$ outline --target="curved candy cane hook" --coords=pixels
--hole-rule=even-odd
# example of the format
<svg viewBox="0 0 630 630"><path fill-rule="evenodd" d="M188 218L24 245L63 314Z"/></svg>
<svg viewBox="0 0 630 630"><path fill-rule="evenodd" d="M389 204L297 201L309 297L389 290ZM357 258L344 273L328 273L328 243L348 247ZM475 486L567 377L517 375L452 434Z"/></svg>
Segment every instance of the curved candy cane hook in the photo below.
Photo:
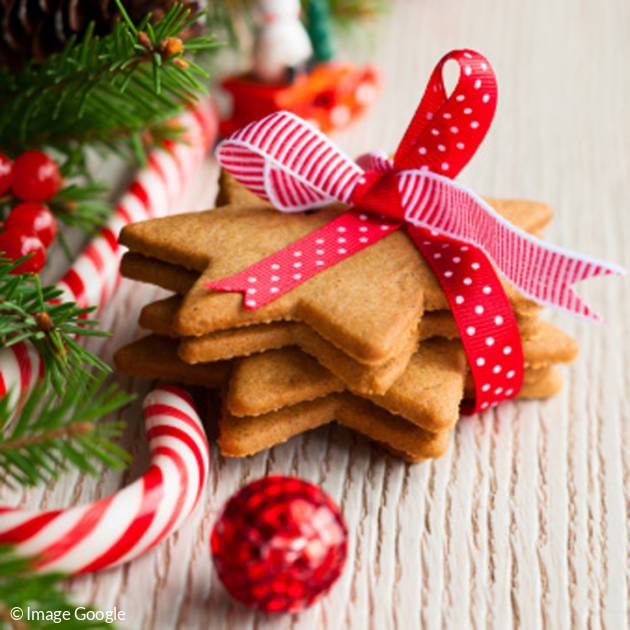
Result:
<svg viewBox="0 0 630 630"><path fill-rule="evenodd" d="M209 447L202 424L189 395L179 388L163 386L148 394L144 402L145 425L151 454L150 466L142 477L110 496L88 504L60 510L37 511L6 507L0 508L0 543L14 545L17 553L24 557L35 557L34 568L41 572L60 572L75 575L109 568L129 561L143 554L177 530L197 505L207 482L209 466Z"/></svg>

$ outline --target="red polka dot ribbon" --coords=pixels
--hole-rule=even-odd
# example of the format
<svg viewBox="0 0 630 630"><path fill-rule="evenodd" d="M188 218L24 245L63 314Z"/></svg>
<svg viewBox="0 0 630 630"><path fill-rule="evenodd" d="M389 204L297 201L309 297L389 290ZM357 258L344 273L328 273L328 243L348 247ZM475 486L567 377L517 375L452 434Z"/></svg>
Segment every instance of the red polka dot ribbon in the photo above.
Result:
<svg viewBox="0 0 630 630"><path fill-rule="evenodd" d="M484 56L469 49L447 53L435 67L420 103L392 160L372 153L353 162L325 136L291 113L281 111L244 127L219 145L216 158L237 180L284 212L295 212L341 201L352 208L321 228L233 276L208 283L210 290L243 292L245 309L256 309L278 298L318 273L365 248L403 226L433 270L445 293L459 330L475 384L475 400L466 406L464 411L475 412L516 396L521 386L524 372L522 349L516 321L499 278L498 271L523 294L539 303L563 309L596 320L596 316L570 287L582 279L624 271L618 267L544 243L507 222L471 190L452 180L473 156L491 125L498 99L495 74ZM443 67L449 59L459 63L460 77L452 94L447 95L442 76Z"/></svg>

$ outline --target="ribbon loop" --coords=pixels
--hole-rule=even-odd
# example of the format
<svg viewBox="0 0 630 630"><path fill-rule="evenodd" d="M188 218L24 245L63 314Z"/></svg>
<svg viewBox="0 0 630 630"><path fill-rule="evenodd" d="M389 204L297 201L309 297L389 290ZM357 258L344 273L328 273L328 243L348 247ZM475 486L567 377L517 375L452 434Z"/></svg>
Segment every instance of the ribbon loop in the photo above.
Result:
<svg viewBox="0 0 630 630"><path fill-rule="evenodd" d="M216 156L219 162L241 183L255 193L271 202L278 209L285 212L295 212L318 207L334 202L348 203L358 178L363 174L363 169L344 154L324 135L303 120L288 112L278 112L250 124L235 133L217 147Z"/></svg>
<svg viewBox="0 0 630 630"><path fill-rule="evenodd" d="M493 120L497 102L497 85L495 76L488 60L479 53L468 49L451 51L439 61L430 78L422 99L393 158L396 170L425 169L454 178L470 160L483 140ZM460 74L456 87L451 95L447 96L443 78L443 70L446 63L453 60L459 64Z"/></svg>

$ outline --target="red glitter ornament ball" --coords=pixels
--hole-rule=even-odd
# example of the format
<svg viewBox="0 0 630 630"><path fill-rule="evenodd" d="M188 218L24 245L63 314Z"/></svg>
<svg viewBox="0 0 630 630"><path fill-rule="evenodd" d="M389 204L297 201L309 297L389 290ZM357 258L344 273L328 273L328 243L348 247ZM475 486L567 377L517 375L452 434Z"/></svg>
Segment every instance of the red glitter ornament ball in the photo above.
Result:
<svg viewBox="0 0 630 630"><path fill-rule="evenodd" d="M216 569L224 585L233 597L249 607L269 612L295 612L310 606L329 590L342 571L347 556L347 529L341 512L329 496L316 486L297 478L280 476L269 476L248 484L229 500L214 527L211 537L211 549Z"/></svg>

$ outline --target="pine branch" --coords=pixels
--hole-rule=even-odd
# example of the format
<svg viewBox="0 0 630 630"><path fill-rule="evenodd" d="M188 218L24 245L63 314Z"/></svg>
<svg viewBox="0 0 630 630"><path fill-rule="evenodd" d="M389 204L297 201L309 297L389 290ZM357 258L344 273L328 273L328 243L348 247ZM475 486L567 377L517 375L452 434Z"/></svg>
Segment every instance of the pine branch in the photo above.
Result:
<svg viewBox="0 0 630 630"><path fill-rule="evenodd" d="M87 233L92 233L106 221L111 211L111 205L106 201L105 197L108 192L108 187L98 183L73 183L63 188L49 204L51 210L59 220L65 224L82 230Z"/></svg>
<svg viewBox="0 0 630 630"><path fill-rule="evenodd" d="M65 576L58 574L36 575L31 571L32 559L23 559L17 557L11 547L0 544L0 628L10 628L17 630L28 628L38 629L59 627L69 630L91 628L91 629L102 628L114 629L113 624L102 621L90 621L83 619L88 611L94 611L92 607L78 607L70 601L60 587ZM16 619L16 615L15 610L21 611L23 616L21 620Z"/></svg>
<svg viewBox="0 0 630 630"><path fill-rule="evenodd" d="M39 353L55 388L60 392L66 385L67 377L75 370L88 366L99 371L108 372L110 367L76 341L76 336L105 336L109 334L96 328L98 321L86 318L93 308L80 308L73 302L59 302L63 291L53 286L42 286L38 274L15 274L11 273L24 259L13 262L0 259L0 347L9 347L21 341L30 341Z"/></svg>
<svg viewBox="0 0 630 630"><path fill-rule="evenodd" d="M34 388L16 418L12 417L14 413L8 396L0 400L0 472L3 482L9 484L32 485L53 480L70 465L90 474L97 474L95 464L99 462L113 468L122 468L129 460L128 454L112 441L121 433L124 425L119 422L101 422L100 418L127 404L133 397L122 391L115 384L105 385L105 375L101 374L88 379L78 374L69 381L65 390L60 394L56 393L46 378Z"/></svg>
<svg viewBox="0 0 630 630"><path fill-rule="evenodd" d="M206 89L200 80L207 76L204 70L194 63L188 54L208 50L216 45L212 37L205 36L189 39L184 44L177 37L201 16L189 17L189 11L176 4L158 22L151 24L148 16L136 27L127 16L121 1L116 0L125 19L119 21L110 34L98 38L90 27L80 43L73 39L61 53L49 56L42 64L31 63L15 74L0 69L0 146L9 153L16 153L26 148L43 147L52 148L69 156L76 148L85 144L131 154L141 134L148 129L155 137L167 132L165 122Z"/></svg>

